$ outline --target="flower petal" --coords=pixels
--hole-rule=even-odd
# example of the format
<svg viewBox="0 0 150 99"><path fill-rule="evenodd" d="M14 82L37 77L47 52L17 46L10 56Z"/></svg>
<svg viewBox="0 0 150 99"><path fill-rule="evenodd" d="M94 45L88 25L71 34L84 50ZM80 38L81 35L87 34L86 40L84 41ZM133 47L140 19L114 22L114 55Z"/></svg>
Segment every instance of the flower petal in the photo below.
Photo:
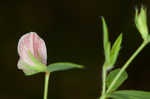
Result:
<svg viewBox="0 0 150 99"><path fill-rule="evenodd" d="M17 65L18 67L18 69L23 70L26 75L30 75L36 73L35 71L31 70L30 70L24 66L24 63L20 58Z"/></svg>
<svg viewBox="0 0 150 99"><path fill-rule="evenodd" d="M33 35L33 43L34 55L36 58L44 64L47 64L47 53L46 46L44 40L39 37L35 32Z"/></svg>
<svg viewBox="0 0 150 99"><path fill-rule="evenodd" d="M33 56L39 61L44 64L48 63L46 62L47 60L47 55L46 46L44 40L42 40L35 32L32 32L28 33L22 36L19 41L18 46L18 52L21 59L27 64L33 66L37 65L33 62L32 61L29 56L28 54L29 50Z"/></svg>
<svg viewBox="0 0 150 99"><path fill-rule="evenodd" d="M28 33L24 35L20 38L18 45L18 52L20 57L23 61L29 65L32 65L30 66L34 65L34 64L29 57L27 53L28 53L29 50L33 55L33 48L32 37L30 33Z"/></svg>

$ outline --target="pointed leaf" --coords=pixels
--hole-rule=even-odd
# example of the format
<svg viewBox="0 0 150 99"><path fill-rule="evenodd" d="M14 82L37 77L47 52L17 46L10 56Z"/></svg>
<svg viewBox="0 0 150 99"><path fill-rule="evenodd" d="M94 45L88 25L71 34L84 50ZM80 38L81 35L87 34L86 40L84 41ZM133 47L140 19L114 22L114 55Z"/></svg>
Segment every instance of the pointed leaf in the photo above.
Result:
<svg viewBox="0 0 150 99"><path fill-rule="evenodd" d="M110 59L110 51L111 45L109 41L109 38L107 25L105 21L104 17L102 17L103 29L103 43L105 56L105 60L107 64L109 63Z"/></svg>
<svg viewBox="0 0 150 99"><path fill-rule="evenodd" d="M116 61L121 47L122 37L122 33L121 33L116 40L112 47L111 52L111 56L110 54L111 60L111 66L113 66L114 65Z"/></svg>
<svg viewBox="0 0 150 99"><path fill-rule="evenodd" d="M76 64L67 62L59 62L51 64L47 67L47 71L50 72L61 71L75 68L83 68L83 66L81 65Z"/></svg>
<svg viewBox="0 0 150 99"><path fill-rule="evenodd" d="M107 89L109 87L114 79L118 73L119 73L120 69L116 69L114 70L109 73L107 78L106 81ZM123 72L121 76L120 77L111 90L111 91L115 91L116 89L120 87L121 83L122 85L123 83L128 77L128 76L127 72Z"/></svg>
<svg viewBox="0 0 150 99"><path fill-rule="evenodd" d="M116 91L112 93L109 95L108 96L114 99L150 99L150 92L143 91L133 90L119 90L121 91Z"/></svg>

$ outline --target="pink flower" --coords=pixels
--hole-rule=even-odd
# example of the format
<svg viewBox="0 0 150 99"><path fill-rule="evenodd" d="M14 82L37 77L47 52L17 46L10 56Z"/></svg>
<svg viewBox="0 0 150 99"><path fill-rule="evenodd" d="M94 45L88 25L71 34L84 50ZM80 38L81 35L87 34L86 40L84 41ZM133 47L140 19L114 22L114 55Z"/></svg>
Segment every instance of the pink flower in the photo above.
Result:
<svg viewBox="0 0 150 99"><path fill-rule="evenodd" d="M31 32L29 33L28 33L22 36L19 41L18 46L18 53L20 57L19 61L18 62L18 68L22 70L28 75L38 72L27 67L35 68L37 67L38 69L39 65L41 69L41 65L44 69L47 63L47 52L45 43L43 39L38 36L35 32ZM33 61L33 59L31 57L32 55L37 62ZM30 53L31 55L31 56L29 55Z"/></svg>

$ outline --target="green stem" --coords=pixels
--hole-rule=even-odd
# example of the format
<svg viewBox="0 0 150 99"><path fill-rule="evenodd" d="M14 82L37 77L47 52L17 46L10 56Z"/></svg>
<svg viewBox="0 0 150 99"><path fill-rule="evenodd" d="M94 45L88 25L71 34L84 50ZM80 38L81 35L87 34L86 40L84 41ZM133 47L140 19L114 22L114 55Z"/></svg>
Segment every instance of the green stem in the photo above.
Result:
<svg viewBox="0 0 150 99"><path fill-rule="evenodd" d="M103 66L102 77L102 95L104 95L106 90L106 71L105 66Z"/></svg>
<svg viewBox="0 0 150 99"><path fill-rule="evenodd" d="M99 98L102 99L106 99L106 97L107 96L103 95Z"/></svg>
<svg viewBox="0 0 150 99"><path fill-rule="evenodd" d="M45 76L45 80L44 91L44 95L43 99L47 99L48 95L48 87L50 74L49 72L46 72Z"/></svg>
<svg viewBox="0 0 150 99"><path fill-rule="evenodd" d="M103 66L102 73L102 91L100 99L105 99L106 86L106 78L107 72L105 67L105 63Z"/></svg>
<svg viewBox="0 0 150 99"><path fill-rule="evenodd" d="M108 88L106 92L107 95L111 90L112 88L116 83L121 75L126 69L132 61L141 51L148 43L147 41L144 41L140 46L133 54L127 61L123 66L120 71L114 79L111 84Z"/></svg>

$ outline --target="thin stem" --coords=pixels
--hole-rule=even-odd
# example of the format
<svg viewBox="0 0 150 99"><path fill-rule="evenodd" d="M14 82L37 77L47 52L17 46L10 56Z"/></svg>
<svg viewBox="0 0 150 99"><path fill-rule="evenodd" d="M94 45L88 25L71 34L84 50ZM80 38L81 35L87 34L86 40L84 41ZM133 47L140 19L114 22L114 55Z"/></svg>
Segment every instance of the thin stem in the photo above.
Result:
<svg viewBox="0 0 150 99"><path fill-rule="evenodd" d="M103 95L99 98L102 99L106 99L106 97L107 96Z"/></svg>
<svg viewBox="0 0 150 99"><path fill-rule="evenodd" d="M100 99L105 99L106 86L106 78L107 72L105 67L105 63L103 66L102 73L102 91Z"/></svg>
<svg viewBox="0 0 150 99"><path fill-rule="evenodd" d="M44 91L44 95L43 99L47 99L48 95L48 87L50 74L51 73L47 72L45 74L45 80Z"/></svg>
<svg viewBox="0 0 150 99"><path fill-rule="evenodd" d="M121 75L126 69L133 60L141 51L148 43L147 41L144 41L140 46L133 54L127 61L123 66L120 71L114 79L111 84L108 88L106 92L107 95L111 90L114 85L115 85Z"/></svg>
<svg viewBox="0 0 150 99"><path fill-rule="evenodd" d="M106 71L105 66L103 66L102 77L102 95L104 95L106 90Z"/></svg>

